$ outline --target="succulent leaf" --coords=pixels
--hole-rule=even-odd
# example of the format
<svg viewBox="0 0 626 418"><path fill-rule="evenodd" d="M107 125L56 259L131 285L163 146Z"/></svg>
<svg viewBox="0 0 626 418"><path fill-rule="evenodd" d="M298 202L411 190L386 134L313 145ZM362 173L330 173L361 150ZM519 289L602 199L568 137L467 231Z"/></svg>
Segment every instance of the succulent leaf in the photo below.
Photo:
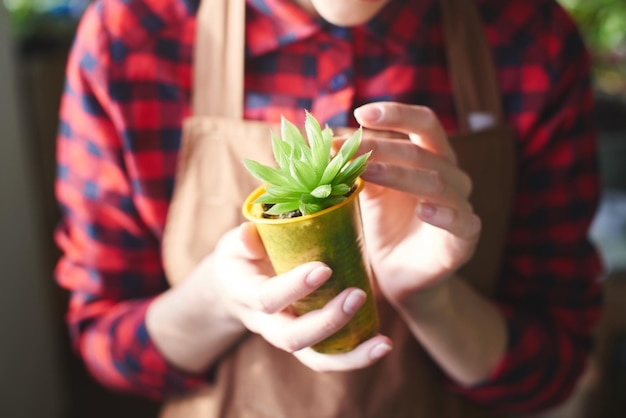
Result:
<svg viewBox="0 0 626 418"><path fill-rule="evenodd" d="M333 185L332 188L331 195L334 196L343 196L347 194L350 191L351 187L344 183L340 183L342 184Z"/></svg>
<svg viewBox="0 0 626 418"><path fill-rule="evenodd" d="M289 201L291 202L278 203L271 207L267 212L267 214L272 215L279 215L297 210L299 210L300 205L300 201Z"/></svg>
<svg viewBox="0 0 626 418"><path fill-rule="evenodd" d="M289 158L292 153L292 147L288 142L284 141L278 136L273 133L271 137L272 143L272 147L275 161L278 163L279 167L284 167L288 165Z"/></svg>
<svg viewBox="0 0 626 418"><path fill-rule="evenodd" d="M316 119L307 111L306 113L305 128L311 149L312 159L312 165L318 178L317 179L318 183L323 173L323 169L328 163L330 159L330 155L332 139L332 135L323 135L321 127Z"/></svg>
<svg viewBox="0 0 626 418"><path fill-rule="evenodd" d="M336 154L334 158L330 162L326 168L319 183L326 184L331 183L332 181L337 175L341 169L344 163L341 158L340 154Z"/></svg>
<svg viewBox="0 0 626 418"><path fill-rule="evenodd" d="M344 167L340 172L335 178L334 182L340 183L353 184L357 177L362 174L366 167L365 163L371 154L371 150L370 152L361 155L356 158L348 163Z"/></svg>
<svg viewBox="0 0 626 418"><path fill-rule="evenodd" d="M323 130L318 121L307 110L305 120L306 141L299 129L285 118L281 118L281 138L272 134L271 141L277 167L269 167L248 159L243 162L245 166L252 175L267 184L265 191L254 203L273 205L265 212L269 215L282 215L286 213L299 211L303 215L311 214L342 202L350 192L358 176L362 174L371 152L353 158L360 145L362 136L362 128L358 128L344 143L335 155L331 155L333 132L327 125Z"/></svg>
<svg viewBox="0 0 626 418"><path fill-rule="evenodd" d="M338 204L342 202L347 199L347 197L343 195L341 196L331 196L328 198L324 200L325 209L327 207L329 207Z"/></svg>
<svg viewBox="0 0 626 418"><path fill-rule="evenodd" d="M344 164L352 158L356 152L361 142L362 134L362 128L360 127L348 138L338 152L338 156L341 156L342 160Z"/></svg>
<svg viewBox="0 0 626 418"><path fill-rule="evenodd" d="M299 199L302 194L301 189L297 189L289 187L270 185L268 185L265 190L263 196L267 196L271 198L279 198L285 196L294 199ZM272 203L271 201L267 203Z"/></svg>
<svg viewBox="0 0 626 418"><path fill-rule="evenodd" d="M311 160L311 151L308 145L304 139L301 132L293 123L282 117L281 120L281 130L282 140L290 144L292 148L292 158L302 161L307 162Z"/></svg>
<svg viewBox="0 0 626 418"><path fill-rule="evenodd" d="M331 195L332 190L332 186L330 185L321 185L314 189L310 194L317 198L322 199L326 198Z"/></svg>
<svg viewBox="0 0 626 418"><path fill-rule="evenodd" d="M253 176L262 181L269 184L288 186L292 184L291 180L281 172L281 170L276 168L263 165L253 160L245 159L244 162L245 167L250 171Z"/></svg>
<svg viewBox="0 0 626 418"><path fill-rule="evenodd" d="M305 189L310 190L315 188L318 184L317 177L311 165L301 161L297 160L292 160L290 166L293 167L293 171L292 175L297 176L300 183L303 184Z"/></svg>

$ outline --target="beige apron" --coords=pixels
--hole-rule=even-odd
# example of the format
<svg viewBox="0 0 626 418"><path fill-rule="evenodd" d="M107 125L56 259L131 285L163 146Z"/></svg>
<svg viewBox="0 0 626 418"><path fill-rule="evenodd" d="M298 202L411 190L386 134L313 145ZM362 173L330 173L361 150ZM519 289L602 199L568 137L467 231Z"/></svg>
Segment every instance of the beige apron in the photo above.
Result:
<svg viewBox="0 0 626 418"><path fill-rule="evenodd" d="M316 373L302 365L292 355L275 348L256 335L249 335L219 363L215 384L167 402L162 412L164 418L252 417L289 418L320 418L487 417L492 415L445 390L441 373L388 304L380 302L381 331L393 339L395 348L389 356L367 369L341 373ZM186 121L173 200L170 207L163 242L163 258L168 279L173 286L184 279L202 258L210 254L221 234L243 222L239 206L257 183L242 167L241 158L253 158L270 165L273 161L268 124L242 120L243 105L245 1L212 0L201 2L198 18L193 105L193 116ZM476 255L462 270L462 275L480 291L489 295L497 284L514 187L514 145L509 131L501 125L487 130L455 136L452 140L462 167L472 176L475 186L471 200L484 225ZM461 126L466 129L470 112L491 112L500 123L502 114L494 68L474 2L463 0L441 0L451 75Z"/></svg>

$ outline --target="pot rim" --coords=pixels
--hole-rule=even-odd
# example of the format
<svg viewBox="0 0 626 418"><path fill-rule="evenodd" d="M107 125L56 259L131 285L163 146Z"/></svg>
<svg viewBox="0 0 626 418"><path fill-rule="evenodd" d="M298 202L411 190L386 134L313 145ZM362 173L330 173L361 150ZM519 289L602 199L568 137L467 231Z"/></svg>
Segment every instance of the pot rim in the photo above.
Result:
<svg viewBox="0 0 626 418"><path fill-rule="evenodd" d="M364 187L365 183L359 176L355 182L356 188L354 192L345 200L340 203L309 215L300 216L292 218L276 219L260 217L262 210L254 210L255 207L260 208L260 204L254 204L253 201L265 191L266 184L260 186L250 193L242 205L242 212L245 218L256 223L269 224L280 224L300 222L324 215L324 214L338 209L348 204L357 197Z"/></svg>

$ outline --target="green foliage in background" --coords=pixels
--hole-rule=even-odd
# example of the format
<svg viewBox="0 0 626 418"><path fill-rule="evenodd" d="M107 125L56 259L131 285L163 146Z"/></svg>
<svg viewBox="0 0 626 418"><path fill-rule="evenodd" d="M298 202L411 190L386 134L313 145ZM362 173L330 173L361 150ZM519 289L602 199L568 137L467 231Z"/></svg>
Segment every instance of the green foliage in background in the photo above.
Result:
<svg viewBox="0 0 626 418"><path fill-rule="evenodd" d="M23 40L36 37L47 39L54 38L60 38L65 39L73 37L78 20L91 0L0 0L0 7L4 7L7 11L8 18L12 31L18 38Z"/></svg>
<svg viewBox="0 0 626 418"><path fill-rule="evenodd" d="M594 59L594 66L596 82L599 89L607 93L626 96L626 0L558 0L561 5L568 11L577 23L589 47Z"/></svg>

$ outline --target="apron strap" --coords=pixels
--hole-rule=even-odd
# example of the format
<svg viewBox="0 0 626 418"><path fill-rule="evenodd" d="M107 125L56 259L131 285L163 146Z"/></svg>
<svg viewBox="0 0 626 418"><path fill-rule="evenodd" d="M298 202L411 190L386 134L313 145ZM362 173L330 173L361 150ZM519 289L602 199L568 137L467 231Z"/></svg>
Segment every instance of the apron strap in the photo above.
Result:
<svg viewBox="0 0 626 418"><path fill-rule="evenodd" d="M472 130L472 117L484 117L491 118L491 125L502 123L503 115L499 85L492 53L488 43L476 1L460 0L440 0L444 37L446 48L446 53L460 127L464 131Z"/></svg>
<svg viewBox="0 0 626 418"><path fill-rule="evenodd" d="M192 97L193 114L197 116L214 116L232 118L238 120L243 119L244 93L245 18L246 0L205 0L200 3L194 59L194 82ZM499 87L492 55L486 37L476 3L470 0L440 0L444 37L451 80L461 129L465 131L470 130L470 117L482 115L493 118L493 124L500 123L503 115Z"/></svg>
<svg viewBox="0 0 626 418"><path fill-rule="evenodd" d="M200 2L200 8L198 12L196 42L194 49L194 70L192 92L192 111L195 116L213 116L233 118L239 120L243 119L244 79L245 23L245 0L205 0Z"/></svg>

